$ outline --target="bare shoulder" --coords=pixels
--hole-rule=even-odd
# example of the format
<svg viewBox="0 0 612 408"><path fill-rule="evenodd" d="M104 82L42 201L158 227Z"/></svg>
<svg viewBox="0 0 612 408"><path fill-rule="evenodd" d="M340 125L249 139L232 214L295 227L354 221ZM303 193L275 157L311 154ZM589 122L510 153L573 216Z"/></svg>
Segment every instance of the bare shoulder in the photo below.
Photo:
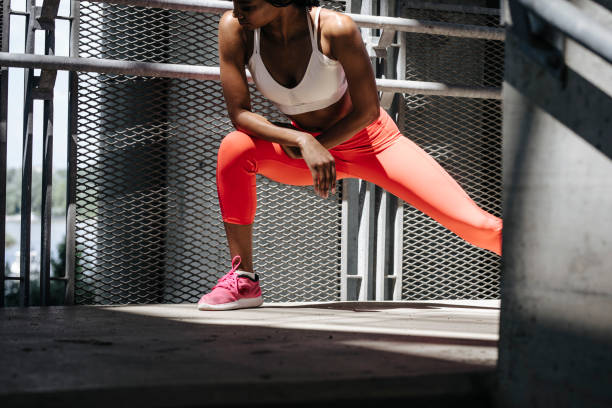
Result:
<svg viewBox="0 0 612 408"><path fill-rule="evenodd" d="M320 14L320 24L321 34L329 39L341 37L350 37L358 33L358 28L352 18L345 14L331 10L322 8Z"/></svg>
<svg viewBox="0 0 612 408"><path fill-rule="evenodd" d="M232 58L240 55L245 56L250 53L249 40L249 36L252 37L252 31L245 30L240 24L237 18L233 14L232 10L224 12L219 21L218 37L219 41L219 49L220 53L225 53L227 57Z"/></svg>
<svg viewBox="0 0 612 408"><path fill-rule="evenodd" d="M241 38L243 30L236 17L234 17L232 10L227 10L229 11L224 12L219 21L219 34L228 37L233 37L237 36Z"/></svg>

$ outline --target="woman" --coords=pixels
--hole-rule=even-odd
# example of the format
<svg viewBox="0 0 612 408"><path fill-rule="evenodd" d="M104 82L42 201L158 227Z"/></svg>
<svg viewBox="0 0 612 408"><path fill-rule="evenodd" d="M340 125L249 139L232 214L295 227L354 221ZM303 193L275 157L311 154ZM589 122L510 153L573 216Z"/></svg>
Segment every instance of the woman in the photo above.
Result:
<svg viewBox="0 0 612 408"><path fill-rule="evenodd" d="M501 220L479 208L460 187L430 156L401 134L386 112L380 108L373 71L359 31L352 19L346 15L317 7L319 0L234 0L234 10L223 15L219 24L219 47L221 79L228 112L236 130L225 137L218 151L217 184L219 199L232 261L232 268L198 304L199 310L224 310L259 306L263 302L258 275L252 271L252 225L256 209L255 175L260 174L282 183L297 185L313 185L315 193L324 198L335 191L336 179L355 177L373 182L424 212L472 244L501 254ZM245 67L247 66L260 92L274 103L292 122L292 128L275 125L251 110Z"/></svg>

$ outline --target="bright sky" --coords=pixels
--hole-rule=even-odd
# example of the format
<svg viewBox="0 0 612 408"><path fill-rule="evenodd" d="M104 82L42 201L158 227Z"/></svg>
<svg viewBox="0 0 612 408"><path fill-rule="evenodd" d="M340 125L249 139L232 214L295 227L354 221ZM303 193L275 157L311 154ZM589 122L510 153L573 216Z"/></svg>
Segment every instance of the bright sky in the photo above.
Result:
<svg viewBox="0 0 612 408"><path fill-rule="evenodd" d="M24 70L20 68L10 68L9 73L7 135L7 168L20 168L22 163L23 126ZM68 112L68 73L64 71L58 71L54 93L53 150L53 169L62 169L67 167L67 134ZM43 101L34 101L34 112L33 166L38 167L42 166ZM13 53L23 53L25 49L25 17L12 15L10 25L10 36L9 51ZM65 20L56 20L56 55L63 56L68 56L69 48L69 22ZM44 54L44 32L37 32L35 44L37 54ZM70 16L70 0L61 0L58 14L62 16ZM11 0L11 9L18 11L25 11L25 0ZM37 0L37 5L42 6L42 0ZM35 74L39 74L39 70L35 70Z"/></svg>

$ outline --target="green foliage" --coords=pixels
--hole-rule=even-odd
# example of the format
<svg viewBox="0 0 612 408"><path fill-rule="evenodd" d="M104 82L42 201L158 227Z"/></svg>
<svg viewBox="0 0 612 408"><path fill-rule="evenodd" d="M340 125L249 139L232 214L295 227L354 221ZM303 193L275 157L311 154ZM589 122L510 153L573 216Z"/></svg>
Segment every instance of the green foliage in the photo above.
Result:
<svg viewBox="0 0 612 408"><path fill-rule="evenodd" d="M65 239L58 244L56 249L57 253L57 257L51 259L51 277L57 277L64 276L66 265L66 244ZM52 281L50 283L50 294L49 292L50 305L64 305L65 288L66 284L65 281ZM5 281L5 306L15 306L19 305L19 281ZM40 284L38 279L32 279L30 282L30 297L32 306L40 306ZM9 265L8 263L4 266L8 271ZM77 252L77 258L81 255Z"/></svg>
<svg viewBox="0 0 612 408"><path fill-rule="evenodd" d="M54 306L63 305L64 303L65 285L65 281L50 281L50 288L49 297L50 305ZM19 286L18 281L11 281L6 283L7 288L5 291L5 306L19 306ZM32 279L30 282L30 306L40 306L40 289L39 280Z"/></svg>
<svg viewBox="0 0 612 408"><path fill-rule="evenodd" d="M21 197L22 189L21 182L22 178L21 169L14 169L7 169L6 206L6 215L20 214L21 210ZM51 188L52 190L52 215L60 215L65 213L66 202L67 172L65 169L61 169L53 171ZM38 168L33 168L32 173L32 185L31 196L32 214L41 215L42 197L42 171Z"/></svg>
<svg viewBox="0 0 612 408"><path fill-rule="evenodd" d="M55 277L63 276L66 269L66 242L64 238L57 246L57 258L53 258L50 260L51 268L51 276L57 276Z"/></svg>
<svg viewBox="0 0 612 408"><path fill-rule="evenodd" d="M10 247L16 244L16 240L14 237L7 233L5 236L5 248L8 247Z"/></svg>
<svg viewBox="0 0 612 408"><path fill-rule="evenodd" d="M6 212L8 215L19 214L21 205L21 173L19 169L7 169L6 196Z"/></svg>

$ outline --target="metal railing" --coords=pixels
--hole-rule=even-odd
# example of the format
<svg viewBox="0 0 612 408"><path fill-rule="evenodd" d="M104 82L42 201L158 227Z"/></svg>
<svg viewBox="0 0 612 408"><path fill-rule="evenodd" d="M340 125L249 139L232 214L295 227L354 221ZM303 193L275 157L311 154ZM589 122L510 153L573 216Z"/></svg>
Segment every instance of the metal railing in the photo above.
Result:
<svg viewBox="0 0 612 408"><path fill-rule="evenodd" d="M413 32L469 38L475 38L495 40L501 40L505 39L505 33L502 29L469 25L438 22L403 18L347 13L359 27L390 30L401 32ZM193 1L179 0L111 0L107 1L101 0L92 0L99 2L120 5L127 5L208 13L221 13L233 9L231 2L210 0Z"/></svg>
<svg viewBox="0 0 612 408"><path fill-rule="evenodd" d="M565 34L584 46L610 63L612 63L612 29L601 24L593 19L586 16L584 12L566 0L511 0L522 5L535 13L541 18Z"/></svg>
<svg viewBox="0 0 612 408"><path fill-rule="evenodd" d="M84 72L92 72L121 75L127 75L204 80L220 80L220 74L219 67L210 67L180 64L158 63L151 63L102 59L93 59L8 53L0 51L0 65L5 66L25 68L37 68L47 70L62 70ZM378 91L385 92L449 96L460 97L494 99L501 99L501 89L497 88L468 87L432 82L386 79L376 78ZM251 76L247 73L248 82L252 82Z"/></svg>
<svg viewBox="0 0 612 408"><path fill-rule="evenodd" d="M33 39L35 29L45 29L48 33L53 31L51 11L56 3L46 1L41 9L34 9L29 5L25 14L29 21L27 54L8 53L6 47L0 52L3 80L2 92L6 93L5 78L8 66L27 68L28 88L34 96L25 95L30 102L35 98L45 100L45 123L49 124L45 136L45 179L42 187L48 192L50 188L52 125L52 105L49 92L53 82L43 78L53 78L57 70L84 72L206 80L219 80L219 68L192 65L82 58L75 57L78 53L75 39L79 32L72 31L72 57L33 54ZM455 24L403 18L369 16L352 13L350 15L361 28L382 30L381 36L368 38L374 48L386 50L390 47L398 47L393 42L395 32L424 34L499 41L504 39L504 31L500 29L463 24ZM418 95L441 95L453 97L500 99L501 93L499 88L475 86L463 86L435 82L376 78L378 89L385 95L400 93ZM76 115L70 114L69 155L69 184L67 218L67 239L66 252L68 260L74 259L76 251L74 246L76 158ZM106 3L210 13L220 13L231 9L231 3L218 1L174 1L111 0ZM31 105L26 112L27 123L24 144L22 214L30 214L31 166L32 142ZM21 253L20 304L25 307L29 302L29 217L22 217ZM350 234L359 234L361 245L374 247L366 243L373 239L374 202L376 191L371 185L365 191L367 205L371 212L362 212L362 227L345 226L344 231ZM41 284L48 288L49 272L49 226L45 214L49 214L50 204L47 199L43 207L43 218L42 235L44 264L41 268ZM394 227L383 218L378 219L378 245L377 270L383 270L385 225L396 230L401 228L401 210L395 216ZM68 261L66 275L55 279L68 281L66 303L72 303L74 296L74 264ZM383 299L384 275L377 273L377 299ZM44 70L36 87L33 75L34 67ZM78 22L78 7L74 1L72 16L68 19ZM401 249L396 247L393 252L396 266L400 261ZM6 155L6 123L3 119L3 151ZM392 298L401 299L400 286L396 283ZM41 304L47 304L48 290L41 291ZM381 205L385 208L393 199L384 194ZM374 258L357 261L365 264L359 268L370 268L369 264ZM360 193L349 187L345 193L347 197ZM76 89L76 75L72 74L70 78L72 89ZM71 92L71 107L76 106L76 92ZM362 272L360 284L367 286L367 280ZM360 299L367 299L366 290L362 289ZM343 286L342 298L346 299L347 287ZM392 245L399 246L397 233ZM6 171L6 158L0 166ZM41 17L31 18L37 11ZM370 229L363 227L364 223L369 223ZM344 265L343 269L358 267ZM48 42L46 49L53 51ZM6 103L2 104L3 113L6 108ZM1 183L5 191L6 180ZM5 23L3 30L9 29ZM53 36L47 36L49 42ZM345 274L345 280L351 278ZM484 11L473 9L472 12Z"/></svg>

